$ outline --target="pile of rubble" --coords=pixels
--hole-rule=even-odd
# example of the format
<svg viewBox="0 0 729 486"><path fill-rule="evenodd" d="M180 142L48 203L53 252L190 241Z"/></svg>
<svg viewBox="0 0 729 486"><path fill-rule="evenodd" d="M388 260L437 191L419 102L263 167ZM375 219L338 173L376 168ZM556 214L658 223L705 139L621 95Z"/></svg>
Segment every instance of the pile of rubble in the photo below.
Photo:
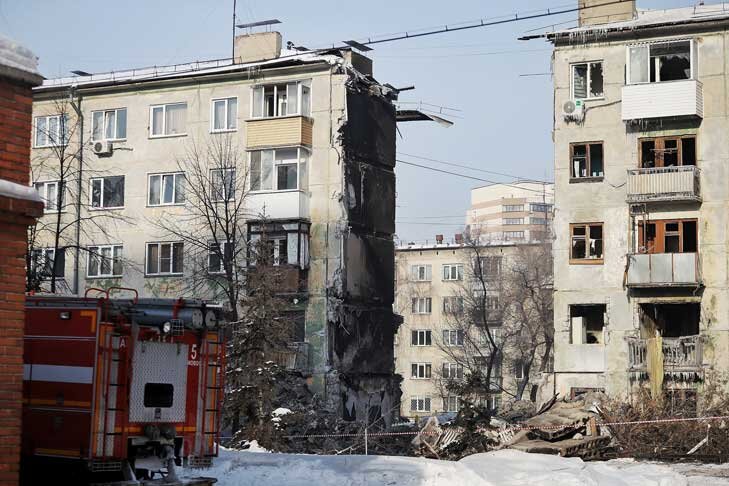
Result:
<svg viewBox="0 0 729 486"><path fill-rule="evenodd" d="M509 406L496 417L492 417L488 425L482 425L473 430L457 425L440 423L436 417L430 418L412 442L418 453L427 457L457 459L473 453L508 448L527 452L559 455L565 457L579 457L586 460L603 458L610 450L612 437L598 426L599 404L606 400L605 394L591 393L574 400L559 400L556 395L536 412L532 402L517 402Z"/></svg>

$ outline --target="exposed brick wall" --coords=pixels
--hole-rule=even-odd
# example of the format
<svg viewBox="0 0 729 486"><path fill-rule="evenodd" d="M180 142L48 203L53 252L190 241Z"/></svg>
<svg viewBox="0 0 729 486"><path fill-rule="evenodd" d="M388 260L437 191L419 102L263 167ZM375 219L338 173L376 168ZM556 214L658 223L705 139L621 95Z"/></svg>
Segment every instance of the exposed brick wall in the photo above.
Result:
<svg viewBox="0 0 729 486"><path fill-rule="evenodd" d="M32 119L32 95L29 87L16 84L6 79L0 78L0 178L22 184L28 184L30 179L29 165Z"/></svg>
<svg viewBox="0 0 729 486"><path fill-rule="evenodd" d="M19 479L22 413L23 357L24 305L25 297L25 261L27 228L42 211L42 203L0 196L0 486L17 486ZM31 87L0 78L0 178L19 184L27 185L30 179L29 168L32 106Z"/></svg>

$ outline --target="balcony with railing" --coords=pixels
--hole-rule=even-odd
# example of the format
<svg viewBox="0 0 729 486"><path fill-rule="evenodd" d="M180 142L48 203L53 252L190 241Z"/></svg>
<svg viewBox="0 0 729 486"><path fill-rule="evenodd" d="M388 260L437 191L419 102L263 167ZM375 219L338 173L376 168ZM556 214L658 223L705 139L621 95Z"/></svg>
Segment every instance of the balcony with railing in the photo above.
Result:
<svg viewBox="0 0 729 486"><path fill-rule="evenodd" d="M627 185L627 202L632 203L659 201L689 201L700 202L700 170L695 166L674 166L672 167L664 167L633 169L628 170Z"/></svg>
<svg viewBox="0 0 729 486"><path fill-rule="evenodd" d="M636 288L647 287L697 287L701 285L698 253L656 253L654 254L628 254L628 261L627 286Z"/></svg>
<svg viewBox="0 0 729 486"><path fill-rule="evenodd" d="M689 372L697 372L702 369L703 357L703 349L702 338L699 334L674 338L663 338L661 346L664 372L672 373ZM629 372L648 372L648 340L630 337L628 341Z"/></svg>

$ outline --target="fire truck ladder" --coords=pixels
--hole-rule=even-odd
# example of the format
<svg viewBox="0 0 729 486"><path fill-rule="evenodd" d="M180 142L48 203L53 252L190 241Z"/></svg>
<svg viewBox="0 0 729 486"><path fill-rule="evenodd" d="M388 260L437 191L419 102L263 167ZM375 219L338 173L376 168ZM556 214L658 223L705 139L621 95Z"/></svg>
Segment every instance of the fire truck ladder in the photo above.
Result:
<svg viewBox="0 0 729 486"><path fill-rule="evenodd" d="M222 412L223 395L222 376L224 372L224 345L221 334L208 332L205 339L205 369L203 375L203 398L202 403L203 411L201 424L204 456L209 457L217 456L219 447L219 435Z"/></svg>

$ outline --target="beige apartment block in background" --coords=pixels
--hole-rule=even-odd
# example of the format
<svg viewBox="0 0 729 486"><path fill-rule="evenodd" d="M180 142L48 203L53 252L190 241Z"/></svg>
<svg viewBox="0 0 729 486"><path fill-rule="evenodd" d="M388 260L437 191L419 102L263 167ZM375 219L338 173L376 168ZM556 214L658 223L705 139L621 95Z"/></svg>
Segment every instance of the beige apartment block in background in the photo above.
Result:
<svg viewBox="0 0 729 486"><path fill-rule="evenodd" d="M493 184L471 189L471 205L466 215L467 232L474 236L478 235L488 241L544 241L545 235L549 236L551 226L554 195L554 186L550 183L527 181L520 181L507 184Z"/></svg>

